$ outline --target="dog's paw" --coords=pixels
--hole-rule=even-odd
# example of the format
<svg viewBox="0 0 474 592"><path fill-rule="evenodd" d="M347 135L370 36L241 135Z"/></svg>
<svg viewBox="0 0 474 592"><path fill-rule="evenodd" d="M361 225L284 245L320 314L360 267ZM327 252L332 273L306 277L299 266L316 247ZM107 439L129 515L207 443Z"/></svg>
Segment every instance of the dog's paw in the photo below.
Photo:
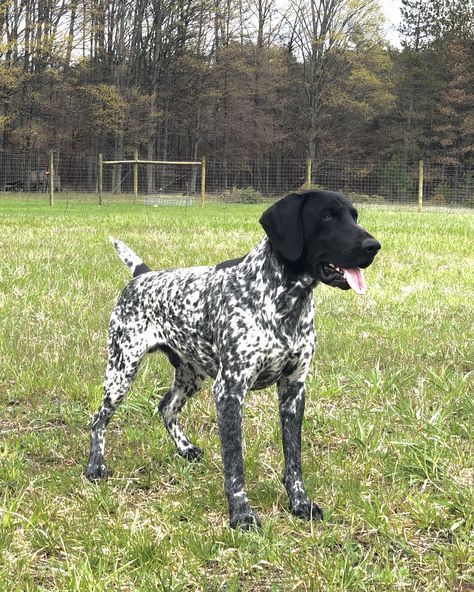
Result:
<svg viewBox="0 0 474 592"><path fill-rule="evenodd" d="M98 481L106 479L111 475L111 471L107 469L106 465L102 463L103 464L90 464L85 468L84 474L87 479L91 481Z"/></svg>
<svg viewBox="0 0 474 592"><path fill-rule="evenodd" d="M262 527L261 522L257 516L251 511L245 513L244 512L237 514L232 515L230 519L230 526L234 529L239 528L243 530L248 530Z"/></svg>
<svg viewBox="0 0 474 592"><path fill-rule="evenodd" d="M187 460L191 462L197 461L203 458L205 452L200 448L196 446L192 445L191 447L184 449L178 451L181 456Z"/></svg>
<svg viewBox="0 0 474 592"><path fill-rule="evenodd" d="M300 501L291 506L291 512L296 516L303 519L310 520L323 520L323 512L321 508L314 502L309 500Z"/></svg>

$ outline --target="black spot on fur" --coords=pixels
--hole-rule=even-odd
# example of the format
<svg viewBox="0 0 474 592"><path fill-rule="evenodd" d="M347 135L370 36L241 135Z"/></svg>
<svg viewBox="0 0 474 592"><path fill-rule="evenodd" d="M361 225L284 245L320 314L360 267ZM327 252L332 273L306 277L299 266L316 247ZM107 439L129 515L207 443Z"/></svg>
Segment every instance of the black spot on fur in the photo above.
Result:
<svg viewBox="0 0 474 592"><path fill-rule="evenodd" d="M224 269L235 266L239 264L244 260L245 256L243 256L243 257L227 260L216 265L215 267L217 270Z"/></svg>
<svg viewBox="0 0 474 592"><path fill-rule="evenodd" d="M145 273L152 271L151 268L146 265L147 264L142 263L135 268L133 275L134 278Z"/></svg>

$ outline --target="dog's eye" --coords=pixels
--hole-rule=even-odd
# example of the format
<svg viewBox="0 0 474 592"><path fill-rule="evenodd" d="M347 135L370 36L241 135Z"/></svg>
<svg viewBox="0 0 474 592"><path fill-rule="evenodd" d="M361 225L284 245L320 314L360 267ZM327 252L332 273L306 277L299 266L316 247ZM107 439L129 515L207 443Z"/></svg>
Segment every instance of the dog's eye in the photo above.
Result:
<svg viewBox="0 0 474 592"><path fill-rule="evenodd" d="M336 222L337 220L337 218L335 214L331 212L327 212L322 215L322 220L325 222Z"/></svg>

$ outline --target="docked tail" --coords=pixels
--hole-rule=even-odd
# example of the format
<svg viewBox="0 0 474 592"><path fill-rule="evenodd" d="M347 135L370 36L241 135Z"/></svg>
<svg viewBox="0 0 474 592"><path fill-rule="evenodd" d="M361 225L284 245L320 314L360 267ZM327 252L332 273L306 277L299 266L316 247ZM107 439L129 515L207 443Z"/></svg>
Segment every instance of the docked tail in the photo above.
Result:
<svg viewBox="0 0 474 592"><path fill-rule="evenodd" d="M142 260L138 255L133 252L130 248L121 241L112 237L109 237L118 255L123 262L130 270L134 278L142 274L147 272L152 271Z"/></svg>

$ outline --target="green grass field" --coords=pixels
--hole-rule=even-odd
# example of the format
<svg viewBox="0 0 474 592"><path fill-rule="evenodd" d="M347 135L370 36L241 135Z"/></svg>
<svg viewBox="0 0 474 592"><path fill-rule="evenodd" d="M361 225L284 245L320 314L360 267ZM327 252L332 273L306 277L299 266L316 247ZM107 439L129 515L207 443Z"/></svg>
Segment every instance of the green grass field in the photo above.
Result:
<svg viewBox="0 0 474 592"><path fill-rule="evenodd" d="M182 414L188 433L207 454L202 462L190 464L178 456L153 409L172 379L171 367L163 356L148 356L127 400L114 417L109 430L107 456L115 475L104 484L91 484L81 475L88 455L90 417L100 402L108 320L113 303L130 277L106 238L111 234L124 240L155 268L212 263L246 253L263 235L257 221L263 206L147 207L58 204L54 209L40 203L3 201L0 205L0 590L11 592L46 590L73 591L287 591L400 590L415 591L474 590L474 471L473 467L474 403L474 212L423 212L360 207L360 220L382 243L383 251L365 275L369 289L364 297L323 286L315 290L318 346L307 385L307 405L303 436L303 463L308 491L325 510L325 521L311 524L290 516L282 480L282 460L276 394L273 389L249 394L244 416L245 462L249 499L264 521L262 531L242 532L229 530L214 406L209 385Z"/></svg>

